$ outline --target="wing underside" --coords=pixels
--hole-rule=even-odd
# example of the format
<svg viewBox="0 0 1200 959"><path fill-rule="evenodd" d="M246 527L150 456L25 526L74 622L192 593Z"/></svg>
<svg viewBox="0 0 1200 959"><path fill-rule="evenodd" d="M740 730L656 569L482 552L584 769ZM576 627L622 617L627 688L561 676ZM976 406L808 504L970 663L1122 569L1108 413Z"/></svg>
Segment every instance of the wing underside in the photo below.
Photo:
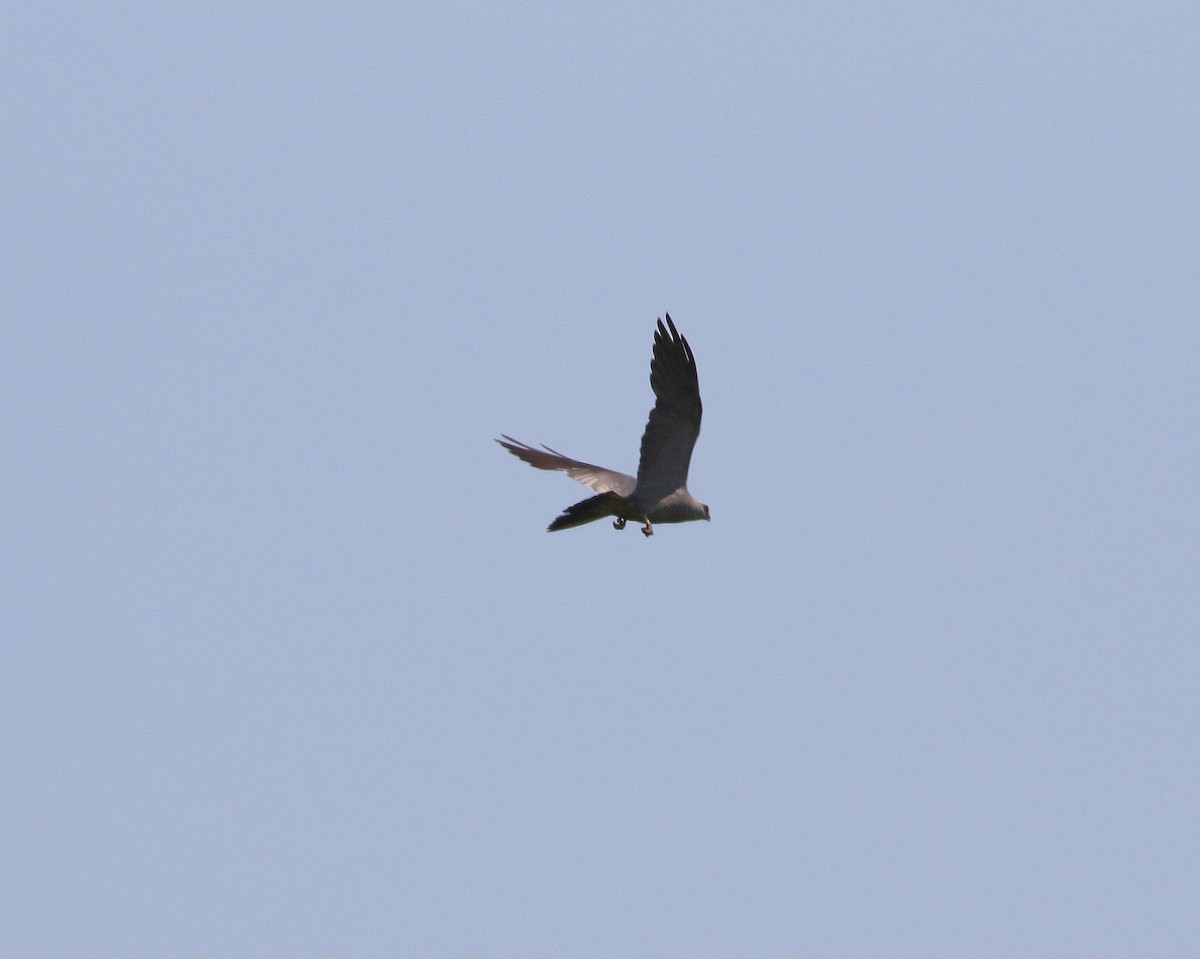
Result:
<svg viewBox="0 0 1200 959"><path fill-rule="evenodd" d="M641 444L637 486L643 492L663 495L686 487L691 456L700 431L702 408L698 384L698 374L693 354L686 340L678 334L668 313L665 322L658 320L651 370L651 384L657 401L650 413Z"/></svg>
<svg viewBox="0 0 1200 959"><path fill-rule="evenodd" d="M630 496L636 484L634 477L612 470L569 458L545 446L535 448L503 434L503 439L496 441L509 452L535 468L565 472L569 477L599 493L614 492L622 496Z"/></svg>

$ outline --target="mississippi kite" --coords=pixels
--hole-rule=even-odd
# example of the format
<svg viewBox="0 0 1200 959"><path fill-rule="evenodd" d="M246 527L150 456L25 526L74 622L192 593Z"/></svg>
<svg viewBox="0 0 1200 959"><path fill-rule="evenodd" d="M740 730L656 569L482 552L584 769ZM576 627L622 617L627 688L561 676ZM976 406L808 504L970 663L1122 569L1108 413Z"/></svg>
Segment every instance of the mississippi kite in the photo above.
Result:
<svg viewBox="0 0 1200 959"><path fill-rule="evenodd" d="M562 471L598 494L566 508L548 527L549 531L568 529L608 516L615 517L613 528L623 529L628 519L641 522L644 536L652 536L654 523L673 523L710 519L709 507L695 499L686 488L690 459L699 433L702 412L697 370L692 351L668 315L657 322L650 380L656 399L642 439L637 477L568 458L546 446L537 449L507 436L495 441L523 461L539 469Z"/></svg>

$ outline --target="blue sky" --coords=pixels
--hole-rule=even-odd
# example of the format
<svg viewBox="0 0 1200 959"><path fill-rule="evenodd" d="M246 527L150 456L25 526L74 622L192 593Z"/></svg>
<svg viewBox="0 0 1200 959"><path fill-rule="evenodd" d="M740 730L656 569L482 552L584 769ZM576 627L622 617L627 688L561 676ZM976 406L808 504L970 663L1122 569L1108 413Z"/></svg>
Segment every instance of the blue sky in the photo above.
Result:
<svg viewBox="0 0 1200 959"><path fill-rule="evenodd" d="M1196 956L1200 526L1197 445L1200 18L1191 4L411 4L144 4L28 4L5 22L0 349L4 511L0 952L16 956L959 957ZM648 367L655 319L668 309L696 352L706 415L689 482L714 522L617 533L604 523L549 536L543 527L586 489L516 462L491 441L502 432L629 473L651 400Z"/></svg>

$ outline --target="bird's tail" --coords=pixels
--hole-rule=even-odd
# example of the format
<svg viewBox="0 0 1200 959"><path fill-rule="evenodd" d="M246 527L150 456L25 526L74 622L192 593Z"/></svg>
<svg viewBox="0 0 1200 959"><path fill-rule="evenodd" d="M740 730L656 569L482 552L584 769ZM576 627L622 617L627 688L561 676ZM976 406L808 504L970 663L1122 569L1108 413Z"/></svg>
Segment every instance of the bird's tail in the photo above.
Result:
<svg viewBox="0 0 1200 959"><path fill-rule="evenodd" d="M608 516L619 516L628 499L613 491L608 491L584 500L569 507L549 525L548 531L556 531L583 525Z"/></svg>

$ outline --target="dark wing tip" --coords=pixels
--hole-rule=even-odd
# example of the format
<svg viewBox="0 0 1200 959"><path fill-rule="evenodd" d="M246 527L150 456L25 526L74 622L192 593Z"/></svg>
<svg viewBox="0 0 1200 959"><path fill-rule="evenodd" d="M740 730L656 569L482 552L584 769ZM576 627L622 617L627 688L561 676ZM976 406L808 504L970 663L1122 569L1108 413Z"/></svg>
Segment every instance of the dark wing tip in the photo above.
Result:
<svg viewBox="0 0 1200 959"><path fill-rule="evenodd" d="M679 334L668 312L664 318L658 318L651 367L651 382L657 396L656 371L660 370L664 375L671 371L680 376L690 379L694 387L698 390L698 379L695 359L686 338Z"/></svg>
<svg viewBox="0 0 1200 959"><path fill-rule="evenodd" d="M686 338L679 334L669 314L665 312L665 326L663 317L658 319L655 340L656 353L659 346L680 346L687 361L690 365L695 365L694 356Z"/></svg>
<svg viewBox="0 0 1200 959"><path fill-rule="evenodd" d="M665 326L663 317L657 320L657 327L655 338L656 346L660 343L674 343L682 340L668 312L665 315Z"/></svg>

